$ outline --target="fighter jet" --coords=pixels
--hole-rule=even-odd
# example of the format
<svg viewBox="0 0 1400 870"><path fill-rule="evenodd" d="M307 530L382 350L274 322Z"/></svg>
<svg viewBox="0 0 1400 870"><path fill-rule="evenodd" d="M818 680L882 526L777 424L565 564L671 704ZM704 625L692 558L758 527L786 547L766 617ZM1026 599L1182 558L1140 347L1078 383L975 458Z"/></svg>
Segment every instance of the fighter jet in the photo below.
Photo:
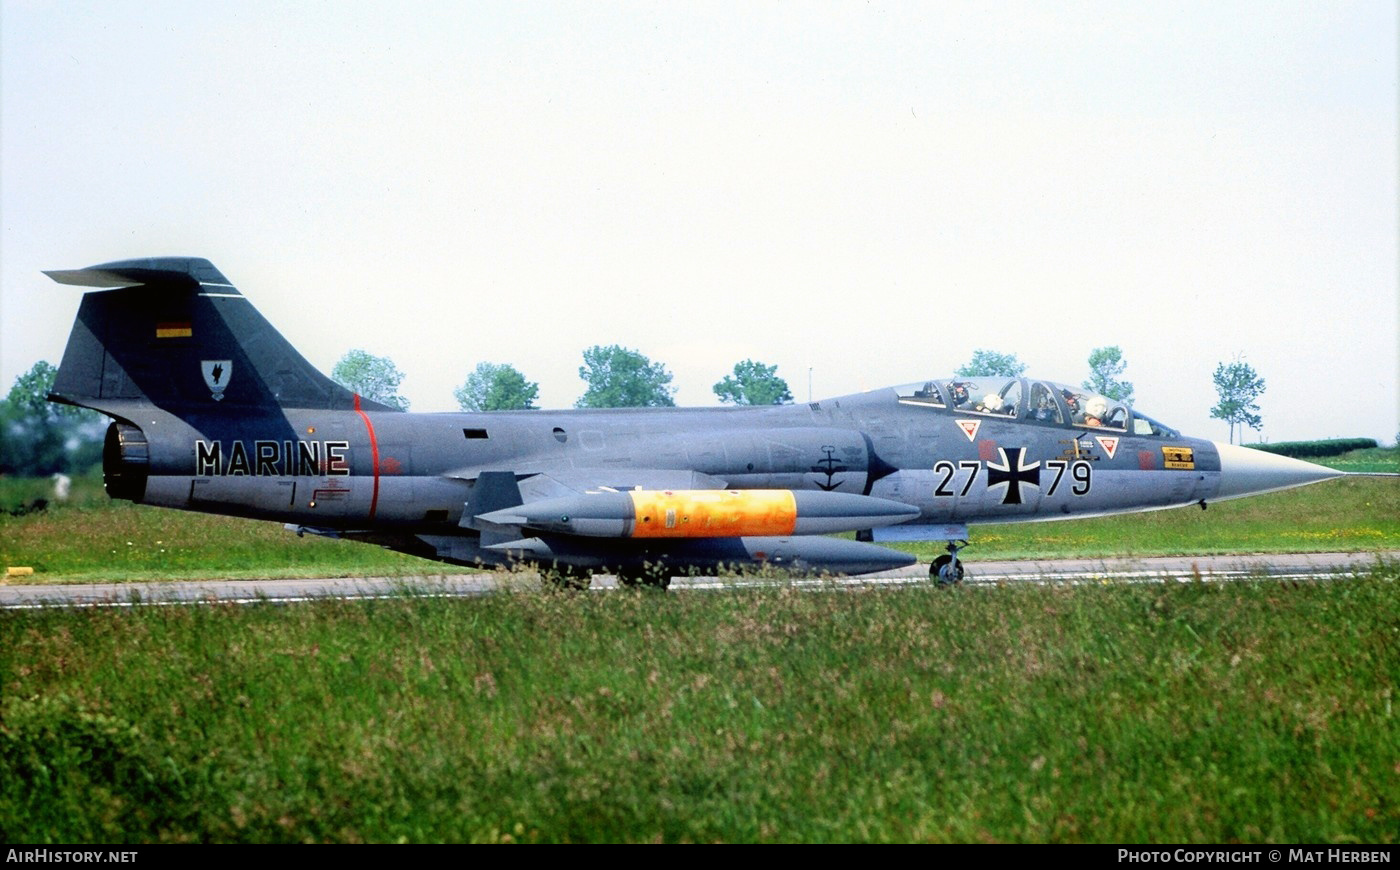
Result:
<svg viewBox="0 0 1400 870"><path fill-rule="evenodd" d="M366 542L429 559L466 566L536 566L551 583L583 588L595 572L613 573L627 585L668 586L672 575L772 567L799 572L857 574L908 566L915 558L878 542L928 540L947 543L929 573L937 582L957 582L965 573L959 554L977 523L1055 520L1194 505L1314 483L1341 473L1309 463L1184 435L1132 407L1063 383L1020 377L946 377L797 405L740 408L531 411L480 413L406 413L363 398L316 371L209 261L174 257L130 260L47 274L59 282L87 287L49 400L101 411L110 418L102 457L108 495L142 504L283 522L294 531Z"/></svg>

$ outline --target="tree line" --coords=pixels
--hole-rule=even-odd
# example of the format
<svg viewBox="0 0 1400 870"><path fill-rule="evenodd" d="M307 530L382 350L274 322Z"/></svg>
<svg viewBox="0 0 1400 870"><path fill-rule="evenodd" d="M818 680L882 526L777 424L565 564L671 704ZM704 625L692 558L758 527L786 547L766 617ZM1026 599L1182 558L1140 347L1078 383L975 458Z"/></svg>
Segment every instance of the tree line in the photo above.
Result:
<svg viewBox="0 0 1400 870"><path fill-rule="evenodd" d="M18 377L0 406L0 475L39 477L89 468L100 461L106 417L94 411L46 401L57 372L56 367L46 361L39 361L29 371Z"/></svg>
<svg viewBox="0 0 1400 870"><path fill-rule="evenodd" d="M46 401L57 371L52 364L42 360L18 378L0 405L0 474L35 476L84 470L100 461L105 418L96 412ZM586 387L575 408L674 407L673 373L636 350L614 345L588 347L578 372ZM453 395L463 411L536 410L539 385L508 363L480 362ZM1237 428L1261 429L1258 400L1265 388L1265 380L1238 355L1232 361L1219 363L1213 377L1219 400L1209 414L1230 424L1230 441L1234 444ZM405 411L410 403L399 392L404 375L390 359L357 349L347 352L331 371L332 379L365 397ZM721 403L746 406L779 405L794 402L788 382L777 374L777 367L746 358L712 387ZM1088 357L1089 375L1082 387L1128 405L1133 399L1133 383L1122 378L1127 365L1119 346L1095 348ZM968 362L955 369L954 377L1021 377L1028 367L1012 354L977 348Z"/></svg>
<svg viewBox="0 0 1400 870"><path fill-rule="evenodd" d="M673 374L661 363L652 361L637 350L615 345L596 345L583 351L583 364L577 371L587 387L575 404L576 408L674 407ZM539 385L508 363L480 362L454 394L461 411L537 410ZM335 365L331 378L366 398L407 411L410 402L398 393L404 375L389 358L375 356L362 350L351 350ZM786 381L776 374L777 366L745 359L712 388L722 403L740 405L764 405L792 403L793 397Z"/></svg>

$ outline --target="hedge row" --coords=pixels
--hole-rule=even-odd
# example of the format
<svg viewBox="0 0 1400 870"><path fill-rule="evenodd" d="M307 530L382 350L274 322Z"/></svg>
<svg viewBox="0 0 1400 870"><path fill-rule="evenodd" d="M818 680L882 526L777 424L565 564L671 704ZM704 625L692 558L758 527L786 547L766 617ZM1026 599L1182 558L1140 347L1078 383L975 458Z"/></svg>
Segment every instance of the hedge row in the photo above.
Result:
<svg viewBox="0 0 1400 870"><path fill-rule="evenodd" d="M1375 439L1365 438L1345 438L1309 441L1283 442L1247 445L1254 449L1296 458L1315 458L1341 455L1356 450L1375 448L1379 446Z"/></svg>

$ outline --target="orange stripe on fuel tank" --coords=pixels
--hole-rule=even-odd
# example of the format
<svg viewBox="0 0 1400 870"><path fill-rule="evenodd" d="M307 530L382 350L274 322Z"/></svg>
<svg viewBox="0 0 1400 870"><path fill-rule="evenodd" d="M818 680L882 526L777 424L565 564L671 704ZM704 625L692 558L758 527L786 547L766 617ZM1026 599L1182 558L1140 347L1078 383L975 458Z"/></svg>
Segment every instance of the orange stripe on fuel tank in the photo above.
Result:
<svg viewBox="0 0 1400 870"><path fill-rule="evenodd" d="M629 492L635 512L633 538L696 538L754 536L791 536L796 525L796 502L792 492L783 490L722 491L716 490L661 491L634 490Z"/></svg>

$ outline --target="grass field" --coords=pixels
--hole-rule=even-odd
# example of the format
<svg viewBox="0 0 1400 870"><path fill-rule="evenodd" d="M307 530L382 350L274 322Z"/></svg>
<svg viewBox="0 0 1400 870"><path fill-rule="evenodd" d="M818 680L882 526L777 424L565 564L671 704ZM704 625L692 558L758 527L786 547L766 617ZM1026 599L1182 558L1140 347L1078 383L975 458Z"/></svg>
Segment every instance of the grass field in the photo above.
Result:
<svg viewBox="0 0 1400 870"><path fill-rule="evenodd" d="M1379 447L1353 451L1335 458L1312 460L1316 463L1349 472L1400 473L1400 450L1396 447Z"/></svg>
<svg viewBox="0 0 1400 870"><path fill-rule="evenodd" d="M1302 585L1261 582L812 592L784 587L679 595L627 590L592 596L522 592L454 601L424 599L0 613L0 839L7 842L298 841L858 841L1395 842L1400 828L1400 567L1350 580Z"/></svg>

